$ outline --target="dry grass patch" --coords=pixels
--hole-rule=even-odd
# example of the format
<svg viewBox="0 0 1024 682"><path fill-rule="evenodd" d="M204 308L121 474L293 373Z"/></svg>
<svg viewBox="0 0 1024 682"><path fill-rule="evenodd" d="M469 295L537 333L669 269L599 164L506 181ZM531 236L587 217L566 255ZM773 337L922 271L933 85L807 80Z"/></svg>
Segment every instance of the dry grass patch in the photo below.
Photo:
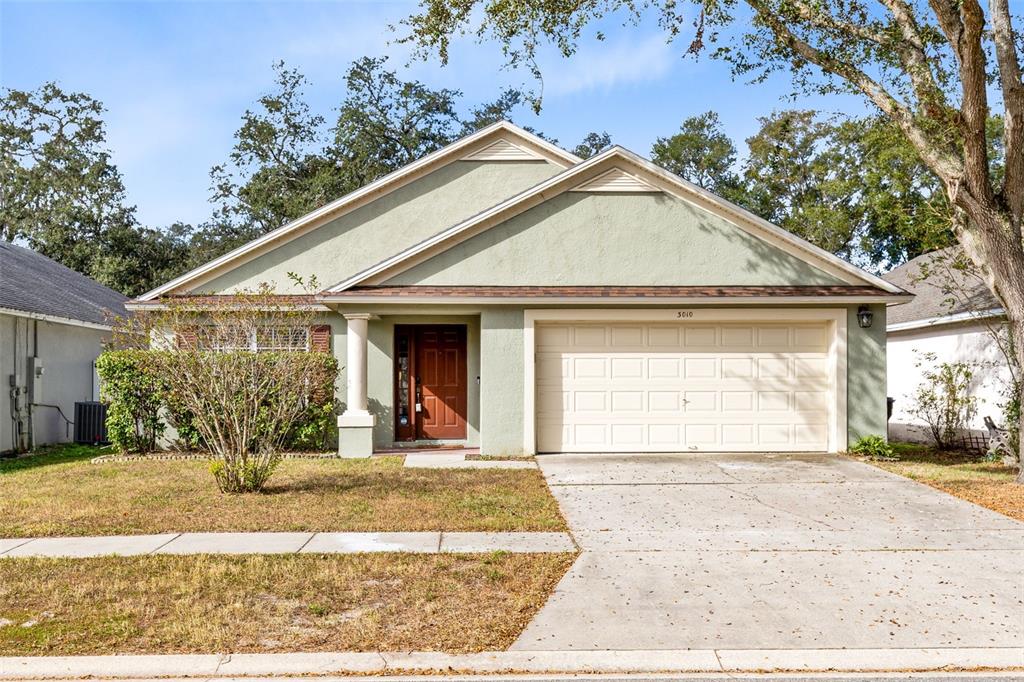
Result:
<svg viewBox="0 0 1024 682"><path fill-rule="evenodd" d="M508 648L533 616L574 559L572 554L494 554L484 555L365 554L361 555L156 556L125 558L0 560L0 655L79 655L124 653L170 653L413 650L467 652Z"/></svg>
<svg viewBox="0 0 1024 682"><path fill-rule="evenodd" d="M904 443L893 443L897 461L872 461L874 465L886 470L926 484L960 498L998 512L1015 519L1024 521L1024 486L1015 483L1016 469L997 462L982 461L959 452L942 452L928 446Z"/></svg>
<svg viewBox="0 0 1024 682"><path fill-rule="evenodd" d="M400 458L284 460L263 493L227 495L220 492L204 461L155 461L90 464L89 459L104 451L80 446L65 446L44 454L13 460L0 460L0 537L132 534L203 531L562 531L566 526L539 470L446 470L404 469Z"/></svg>

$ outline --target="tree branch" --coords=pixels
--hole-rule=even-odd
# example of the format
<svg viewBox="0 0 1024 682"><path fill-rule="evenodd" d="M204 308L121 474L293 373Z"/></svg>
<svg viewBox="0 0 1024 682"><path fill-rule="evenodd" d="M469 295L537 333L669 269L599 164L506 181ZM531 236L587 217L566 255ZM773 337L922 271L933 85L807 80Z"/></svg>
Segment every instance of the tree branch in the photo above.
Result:
<svg viewBox="0 0 1024 682"><path fill-rule="evenodd" d="M1019 228L1024 210L1024 138L1024 86L1022 82L1020 61L1017 51L1008 0L990 0L989 5L1001 88L1003 94L1005 115L1004 122L1005 170L1002 194L1013 220Z"/></svg>
<svg viewBox="0 0 1024 682"><path fill-rule="evenodd" d="M903 40L894 45L900 56L901 61L912 84L916 95L922 107L927 114L937 120L949 120L950 107L947 101L945 94L936 82L925 52L925 42L922 37L913 9L903 0L880 0L890 11L896 25L899 29Z"/></svg>
<svg viewBox="0 0 1024 682"><path fill-rule="evenodd" d="M985 22L984 13L976 0L929 0L936 14L939 24L949 43L957 60L962 85L961 118L959 126L963 139L964 165L967 188L974 196L986 202L994 199L988 164L988 151L986 131L988 112L986 85L986 65L982 39Z"/></svg>
<svg viewBox="0 0 1024 682"><path fill-rule="evenodd" d="M879 83L849 62L839 60L814 47L793 33L787 24L762 0L746 0L761 21L767 25L782 44L800 58L817 66L827 73L842 77L863 93L884 113L898 125L926 164L949 186L956 186L964 176L965 168L959 159L939 151L939 146L916 122L912 111L903 103L898 100Z"/></svg>

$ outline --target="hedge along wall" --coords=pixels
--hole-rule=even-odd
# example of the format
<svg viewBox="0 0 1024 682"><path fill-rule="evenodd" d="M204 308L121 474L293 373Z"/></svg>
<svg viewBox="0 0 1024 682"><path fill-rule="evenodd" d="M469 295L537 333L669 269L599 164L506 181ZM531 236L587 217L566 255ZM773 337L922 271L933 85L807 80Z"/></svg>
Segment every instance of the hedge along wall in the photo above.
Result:
<svg viewBox="0 0 1024 682"><path fill-rule="evenodd" d="M150 354L181 351L133 350L105 351L96 362L102 383L102 399L108 403L107 429L112 443L122 452L146 452L155 450L168 425L176 430L180 444L193 449L203 449L195 428L191 427L192 415L178 405L162 380L146 361ZM286 450L319 450L329 448L333 438L335 421L334 386L338 371L337 361L330 352L331 330L330 325L316 325L310 328L310 353L294 353L296 360L323 363L324 385L312 387L306 398L309 402L302 419L288 434Z"/></svg>

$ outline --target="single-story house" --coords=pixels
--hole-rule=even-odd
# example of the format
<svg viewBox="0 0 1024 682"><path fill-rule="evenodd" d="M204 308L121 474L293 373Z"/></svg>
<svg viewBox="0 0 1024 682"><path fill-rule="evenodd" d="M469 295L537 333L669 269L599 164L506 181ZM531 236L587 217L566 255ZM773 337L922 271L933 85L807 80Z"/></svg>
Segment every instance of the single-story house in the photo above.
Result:
<svg viewBox="0 0 1024 682"><path fill-rule="evenodd" d="M985 431L983 419L988 415L1001 427L1005 392L1012 381L1007 361L994 335L1002 332L1006 319L1004 310L983 281L975 275L955 266L955 253L952 248L920 256L884 275L885 280L915 294L913 301L890 308L887 322L888 352L888 392L895 401L890 426L890 438L915 442L928 442L932 439L924 421L912 414L914 393L924 381L922 374L928 363L920 366L923 354L934 353L936 363L968 363L974 373L970 393L977 398L977 414L969 427L978 432Z"/></svg>
<svg viewBox="0 0 1024 682"><path fill-rule="evenodd" d="M339 447L342 454L360 456L397 443L452 443L480 447L485 455L520 455L541 452L840 451L860 436L886 433L885 306L911 298L901 287L876 277L617 146L585 161L507 122L493 124L198 268L140 297L131 307L159 306L170 297L224 296L271 281L283 297L297 294L286 273L292 272L329 285L303 303L319 307L341 366Z"/></svg>
<svg viewBox="0 0 1024 682"><path fill-rule="evenodd" d="M99 400L99 381L95 371L95 362L110 334L113 317L127 315L124 305L127 297L29 249L0 241L0 375L3 379L3 390L0 394L0 452L23 451L41 445L71 441L72 435L75 402Z"/></svg>

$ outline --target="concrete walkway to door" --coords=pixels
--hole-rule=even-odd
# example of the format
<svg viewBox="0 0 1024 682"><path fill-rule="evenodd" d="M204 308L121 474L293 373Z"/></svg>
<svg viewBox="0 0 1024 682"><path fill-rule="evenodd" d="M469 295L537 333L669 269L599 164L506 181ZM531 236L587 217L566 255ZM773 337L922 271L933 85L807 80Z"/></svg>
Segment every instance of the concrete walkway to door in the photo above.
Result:
<svg viewBox="0 0 1024 682"><path fill-rule="evenodd" d="M684 649L819 649L1014 647L1024 640L1024 592L1019 581L1024 560L1024 524L862 463L831 456L712 455L558 455L538 457L539 464L583 552L547 603L511 648L519 650Z"/></svg>

